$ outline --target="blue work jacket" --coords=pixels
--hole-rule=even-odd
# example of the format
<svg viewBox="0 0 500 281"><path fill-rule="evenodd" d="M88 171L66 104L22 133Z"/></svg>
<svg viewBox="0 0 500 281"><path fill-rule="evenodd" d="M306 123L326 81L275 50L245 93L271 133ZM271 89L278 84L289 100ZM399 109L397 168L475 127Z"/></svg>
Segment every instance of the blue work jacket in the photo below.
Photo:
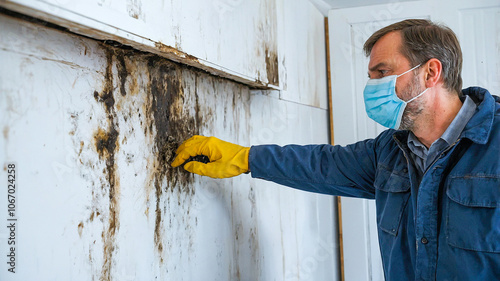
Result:
<svg viewBox="0 0 500 281"><path fill-rule="evenodd" d="M253 146L250 150L249 163L252 177L268 180L302 190L325 194L374 199L376 203L379 243L386 280L500 280L500 98L492 95L485 89L474 87L463 90L464 94L470 96L478 106L474 115L469 121L457 141L442 153L429 167L419 182L407 145L408 131L386 130L377 137L346 146L316 145L290 145L282 147L274 145Z"/></svg>

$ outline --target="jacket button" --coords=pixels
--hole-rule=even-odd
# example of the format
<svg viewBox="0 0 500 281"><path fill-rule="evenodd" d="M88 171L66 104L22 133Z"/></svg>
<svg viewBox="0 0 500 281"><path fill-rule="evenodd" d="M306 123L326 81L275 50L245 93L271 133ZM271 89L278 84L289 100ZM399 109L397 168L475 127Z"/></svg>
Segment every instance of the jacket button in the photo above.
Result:
<svg viewBox="0 0 500 281"><path fill-rule="evenodd" d="M404 173L408 173L408 169L406 168L404 168L403 171Z"/></svg>
<svg viewBox="0 0 500 281"><path fill-rule="evenodd" d="M428 239L424 237L424 238L421 239L421 243L423 244L427 244L428 243Z"/></svg>

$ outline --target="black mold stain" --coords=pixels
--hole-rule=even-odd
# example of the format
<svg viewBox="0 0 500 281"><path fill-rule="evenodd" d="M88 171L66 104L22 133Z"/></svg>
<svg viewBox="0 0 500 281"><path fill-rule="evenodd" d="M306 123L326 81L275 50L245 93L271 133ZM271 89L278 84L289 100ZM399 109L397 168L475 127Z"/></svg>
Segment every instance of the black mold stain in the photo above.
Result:
<svg viewBox="0 0 500 281"><path fill-rule="evenodd" d="M118 76L120 84L120 93L122 96L126 96L125 86L126 84L128 73L126 65L125 58L123 55L119 55L121 56L117 56L117 60L118 64L117 63Z"/></svg>
<svg viewBox="0 0 500 281"><path fill-rule="evenodd" d="M161 256L163 250L162 237L163 224L162 215L162 210L160 206L163 191L162 182L166 179L168 184L165 188L173 189L176 186L180 186L183 192L193 194L194 190L190 188L193 181L193 175L182 169L177 168L173 169L170 165L175 156L175 151L181 142L199 132L198 128L202 121L199 112L199 107L196 102L196 117L191 116L185 112L184 105L184 95L182 81L182 67L176 64L154 56L149 58L147 64L149 76L149 82L147 95L150 100L146 118L148 119L150 132L155 127L156 170L154 172L154 186L156 198L155 223L155 228L154 239L157 250Z"/></svg>
<svg viewBox="0 0 500 281"><path fill-rule="evenodd" d="M115 150L118 145L117 139L118 137L118 133L114 127L109 129L111 131L105 131L101 128L98 128L97 132L94 135L94 143L97 151L99 155L100 159L106 160L107 171L113 171L114 167L114 155ZM108 180L111 180L110 175L108 175Z"/></svg>
<svg viewBox="0 0 500 281"><path fill-rule="evenodd" d="M94 97L96 101L104 103L106 108L106 112L107 111L109 115L109 113L113 107L115 102L112 91L111 93L105 90L101 94L96 91L94 91Z"/></svg>
<svg viewBox="0 0 500 281"><path fill-rule="evenodd" d="M96 101L102 103L105 108L107 117L108 125L107 129L98 128L94 135L94 144L100 159L105 161L106 165L106 173L109 186L109 212L107 229L103 230L102 234L103 244L103 261L100 280L111 280L111 273L113 254L116 246L115 237L116 231L119 226L118 211L119 213L119 179L116 174L115 167L115 154L119 148L118 143L119 132L116 117L113 80L113 74L112 69L114 56L123 58L123 52L113 52L109 49L106 49L106 56L107 62L103 88L101 93L94 91L93 95Z"/></svg>

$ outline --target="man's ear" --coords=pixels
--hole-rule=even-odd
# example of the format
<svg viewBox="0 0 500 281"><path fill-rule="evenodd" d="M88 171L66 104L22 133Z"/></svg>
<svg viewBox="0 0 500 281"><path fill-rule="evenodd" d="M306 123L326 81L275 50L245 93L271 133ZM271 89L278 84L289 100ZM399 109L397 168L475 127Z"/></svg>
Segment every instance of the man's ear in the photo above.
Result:
<svg viewBox="0 0 500 281"><path fill-rule="evenodd" d="M427 88L431 88L435 86L440 82L442 82L442 76L441 78L442 70L442 66L441 62L437 59L436 58L432 58L425 63L423 67L424 69L424 77L425 87Z"/></svg>

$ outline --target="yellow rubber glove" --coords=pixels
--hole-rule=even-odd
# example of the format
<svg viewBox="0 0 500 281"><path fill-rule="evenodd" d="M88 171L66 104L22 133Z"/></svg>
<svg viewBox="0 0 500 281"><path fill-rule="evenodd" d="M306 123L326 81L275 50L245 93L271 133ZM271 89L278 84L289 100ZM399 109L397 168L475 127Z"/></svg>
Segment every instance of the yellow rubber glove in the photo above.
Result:
<svg viewBox="0 0 500 281"><path fill-rule="evenodd" d="M227 178L236 176L249 171L248 160L249 152L250 148L223 141L214 137L207 137L195 135L180 145L176 152L176 157L170 166L174 167L178 167L191 157L199 155L206 155L211 161L206 164L200 162L194 161L189 162L184 165L184 170L204 176L208 176L214 178Z"/></svg>

